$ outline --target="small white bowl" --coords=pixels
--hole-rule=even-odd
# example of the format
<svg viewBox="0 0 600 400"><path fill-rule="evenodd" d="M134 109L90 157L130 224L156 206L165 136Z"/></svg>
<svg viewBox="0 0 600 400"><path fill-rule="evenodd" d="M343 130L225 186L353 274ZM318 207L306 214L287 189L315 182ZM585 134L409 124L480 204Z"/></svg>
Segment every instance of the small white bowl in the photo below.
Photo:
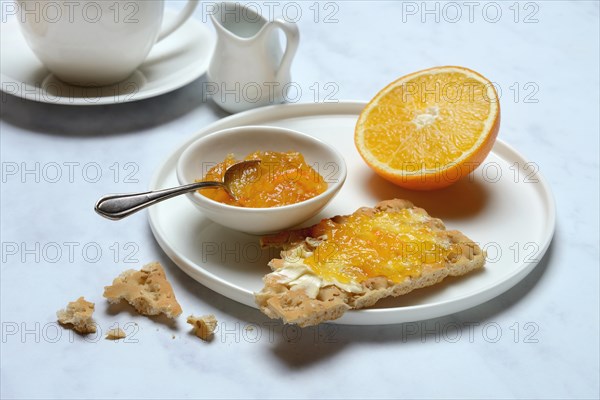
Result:
<svg viewBox="0 0 600 400"><path fill-rule="evenodd" d="M301 223L314 216L332 200L345 182L347 171L343 156L334 147L306 134L284 128L265 126L243 126L219 131L203 137L193 142L180 156L177 166L177 177L181 185L192 183L203 177L208 170L217 163L222 162L228 154L232 153L240 159L255 151L277 151L281 152L296 151L303 155L307 163L320 173L328 184L326 191L316 197L294 204L268 208L250 208L227 205L210 199L196 192L187 193L188 198L210 219L226 227L252 234L264 234L288 229Z"/></svg>

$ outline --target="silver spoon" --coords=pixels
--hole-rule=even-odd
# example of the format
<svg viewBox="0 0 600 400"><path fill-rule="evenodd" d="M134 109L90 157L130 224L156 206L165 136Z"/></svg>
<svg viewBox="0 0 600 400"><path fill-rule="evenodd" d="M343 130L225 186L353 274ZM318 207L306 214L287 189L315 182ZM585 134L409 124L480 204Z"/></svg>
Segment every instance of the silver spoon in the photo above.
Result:
<svg viewBox="0 0 600 400"><path fill-rule="evenodd" d="M237 178L241 176L243 172L250 168L257 166L261 160L250 160L237 163L229 167L225 172L223 182L198 182L186 185L161 190L127 194L113 194L104 196L98 200L94 208L97 213L106 218L113 220L119 220L149 206L170 198L206 187L220 187L227 191L230 196L237 200L236 196L232 191L230 185Z"/></svg>

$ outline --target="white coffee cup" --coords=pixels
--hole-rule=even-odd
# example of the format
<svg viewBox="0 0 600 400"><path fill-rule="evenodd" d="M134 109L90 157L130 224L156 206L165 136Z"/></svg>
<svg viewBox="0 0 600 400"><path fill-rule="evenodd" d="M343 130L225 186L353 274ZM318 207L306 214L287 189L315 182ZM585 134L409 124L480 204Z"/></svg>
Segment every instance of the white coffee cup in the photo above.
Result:
<svg viewBox="0 0 600 400"><path fill-rule="evenodd" d="M198 4L198 0L190 0L175 20L163 27L164 0L69 0L18 0L19 19L22 32L29 46L41 62L59 79L68 83L83 86L103 86L122 81L134 72L146 58L154 44L163 39L180 27L191 15Z"/></svg>

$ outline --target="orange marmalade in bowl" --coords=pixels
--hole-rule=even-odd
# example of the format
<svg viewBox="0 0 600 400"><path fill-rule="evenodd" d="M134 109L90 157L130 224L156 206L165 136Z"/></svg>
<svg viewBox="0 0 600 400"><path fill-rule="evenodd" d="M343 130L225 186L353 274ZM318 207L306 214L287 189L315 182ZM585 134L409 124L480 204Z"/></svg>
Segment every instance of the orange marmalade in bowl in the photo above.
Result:
<svg viewBox="0 0 600 400"><path fill-rule="evenodd" d="M200 181L216 181L223 182L225 171L232 165L238 162L248 160L262 160L258 166L247 170L233 181L230 187L238 199L237 201L233 198L222 188L204 188L199 190L200 194L218 202L230 205L252 208L264 208L275 207L298 203L316 196L324 192L328 186L321 175L306 163L302 154L298 152L257 151L248 155L242 160L235 158L233 154L228 154L224 161L212 167Z"/></svg>

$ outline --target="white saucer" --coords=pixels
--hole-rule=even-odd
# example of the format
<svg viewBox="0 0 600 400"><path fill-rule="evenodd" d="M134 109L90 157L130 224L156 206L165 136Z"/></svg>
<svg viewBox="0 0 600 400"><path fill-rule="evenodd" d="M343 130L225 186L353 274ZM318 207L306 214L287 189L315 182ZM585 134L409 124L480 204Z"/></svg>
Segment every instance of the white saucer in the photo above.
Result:
<svg viewBox="0 0 600 400"><path fill-rule="evenodd" d="M135 101L164 94L181 87L200 77L206 72L215 44L214 34L198 20L191 18L180 28L170 36L154 46L145 62L128 79L115 85L96 88L71 86L58 80L46 69L29 48L20 31L16 17L0 25L0 75L2 91L28 100L48 103L68 105L90 105L115 104ZM174 19L178 13L165 9L165 20Z"/></svg>
<svg viewBox="0 0 600 400"><path fill-rule="evenodd" d="M339 194L321 213L306 224L315 223L321 218L350 213L363 206L372 206L379 201L396 197L407 199L424 208L433 216L442 218L448 229L458 229L480 244L488 254L486 267L481 271L458 278L447 278L443 283L395 298L385 299L369 309L348 312L334 323L365 325L400 323L444 316L476 306L508 290L532 271L542 258L550 243L555 227L555 205L550 188L535 166L504 142L499 139L484 164L473 173L472 180L463 180L446 189L432 192L416 192L401 189L376 176L360 157L354 146L353 135L357 117L366 104L355 102L318 104L292 104L263 107L221 119L193 135L176 149L159 167L151 184L151 190L178 185L175 168L181 153L192 141L214 131L243 125L269 125L292 129L307 133L336 146L345 157L348 170L347 179ZM182 196L153 206L149 211L150 224L155 237L164 251L183 271L202 284L227 297L255 308L253 293L262 288L262 277L270 271L267 262L278 255L277 251L261 251L257 237L231 230L208 220L186 197Z"/></svg>

